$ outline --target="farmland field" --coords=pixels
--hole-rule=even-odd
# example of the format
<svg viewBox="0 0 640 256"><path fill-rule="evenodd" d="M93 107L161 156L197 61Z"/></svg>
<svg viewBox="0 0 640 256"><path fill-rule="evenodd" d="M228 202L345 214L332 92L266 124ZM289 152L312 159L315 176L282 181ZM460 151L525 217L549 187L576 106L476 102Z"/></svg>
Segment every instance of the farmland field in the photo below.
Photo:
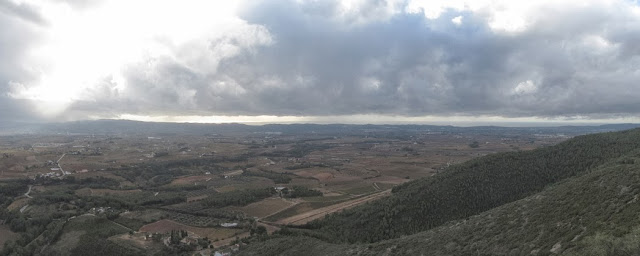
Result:
<svg viewBox="0 0 640 256"><path fill-rule="evenodd" d="M241 207L231 208L245 213L250 216L261 218L267 216L285 208L289 207L297 203L291 200L287 200L277 197L271 197L273 198L268 198L261 201L257 202Z"/></svg>
<svg viewBox="0 0 640 256"><path fill-rule="evenodd" d="M146 225L140 228L139 232L160 233L164 233L169 232L173 230L184 230L192 232L201 237L207 237L212 240L217 239L224 239L229 238L237 234L243 233L242 229L218 228L208 228L194 227L186 225L169 220L159 220L159 221L152 223Z"/></svg>

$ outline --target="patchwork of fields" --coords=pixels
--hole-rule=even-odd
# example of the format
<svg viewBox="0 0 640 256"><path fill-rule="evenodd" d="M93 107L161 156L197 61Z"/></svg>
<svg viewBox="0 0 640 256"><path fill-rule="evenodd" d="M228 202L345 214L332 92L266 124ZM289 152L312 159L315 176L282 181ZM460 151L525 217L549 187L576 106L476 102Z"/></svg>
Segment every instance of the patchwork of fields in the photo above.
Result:
<svg viewBox="0 0 640 256"><path fill-rule="evenodd" d="M301 225L324 216L387 196L394 186L440 172L451 165L491 153L531 149L551 145L566 139L566 135L537 137L527 133L504 134L473 132L397 132L379 127L348 133L241 133L206 135L183 135L175 134L153 135L91 135L17 136L0 137L0 150L6 152L0 162L0 184L9 198L3 207L6 225L0 225L0 241L34 241L25 250L40 250L53 253L64 250L82 251L77 241L106 239L124 253L145 250L176 252L182 250L210 251L212 247L223 247L249 237L277 231L283 227ZM87 229L94 225L108 225L110 232L94 234L92 230L67 228L72 223L88 216L97 219L86 222ZM25 245L10 243L13 248ZM473 142L482 142L477 146L470 146Z"/></svg>

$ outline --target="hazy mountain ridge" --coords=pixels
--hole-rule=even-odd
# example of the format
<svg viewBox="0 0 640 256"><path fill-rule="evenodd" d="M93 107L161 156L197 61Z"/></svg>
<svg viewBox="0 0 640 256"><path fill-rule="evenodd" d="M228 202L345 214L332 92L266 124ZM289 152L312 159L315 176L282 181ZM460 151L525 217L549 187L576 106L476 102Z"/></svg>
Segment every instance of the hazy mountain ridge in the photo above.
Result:
<svg viewBox="0 0 640 256"><path fill-rule="evenodd" d="M66 133L79 134L173 134L179 133L183 134L206 135L221 133L250 132L279 132L291 134L301 133L306 134L312 133L343 134L385 132L443 132L458 133L462 132L481 133L498 133L563 134L572 136L591 133L625 130L640 127L640 124L616 124L585 126L526 127L475 126L471 127L464 127L445 125L385 125L327 124L280 124L250 125L235 123L220 124L198 123L177 123L147 122L124 120L103 119L105 120L96 120L50 123L25 123L13 122L0 124L0 128L4 134L22 134L26 133L49 134L62 134Z"/></svg>

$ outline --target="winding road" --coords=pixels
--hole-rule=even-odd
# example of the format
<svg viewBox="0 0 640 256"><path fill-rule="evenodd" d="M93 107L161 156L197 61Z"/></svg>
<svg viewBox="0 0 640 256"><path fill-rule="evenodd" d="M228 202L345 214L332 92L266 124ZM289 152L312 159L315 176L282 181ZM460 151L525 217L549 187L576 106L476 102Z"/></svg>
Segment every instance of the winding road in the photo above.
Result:
<svg viewBox="0 0 640 256"><path fill-rule="evenodd" d="M29 195L32 189L32 185L29 185L28 187L28 191L23 195L26 196L28 198L34 198Z"/></svg>

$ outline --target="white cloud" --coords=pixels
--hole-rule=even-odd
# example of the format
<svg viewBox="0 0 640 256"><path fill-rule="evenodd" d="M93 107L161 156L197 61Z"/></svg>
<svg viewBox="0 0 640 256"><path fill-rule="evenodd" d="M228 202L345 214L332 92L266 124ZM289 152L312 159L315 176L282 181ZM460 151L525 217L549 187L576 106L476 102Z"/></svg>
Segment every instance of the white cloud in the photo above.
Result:
<svg viewBox="0 0 640 256"><path fill-rule="evenodd" d="M404 10L408 13L423 13L427 19L437 19L442 15L448 11L459 12L469 12L474 13L481 17L486 21L490 28L497 32L503 32L514 33L523 32L540 19L544 19L547 11L560 8L563 9L588 6L589 5L611 5L620 4L620 1L602 0L592 0L588 1L576 0L566 0L562 1L548 0L535 1L517 0L409 0ZM628 8L633 8L635 13L638 7L623 3Z"/></svg>
<svg viewBox="0 0 640 256"><path fill-rule="evenodd" d="M11 91L14 98L34 100L48 106L55 105L47 114L52 115L61 113L72 103L87 95L83 93L107 77L114 77L118 87L122 90L128 88L121 72L128 66L141 62L152 62L160 58L170 58L191 68L202 71L215 72L218 62L222 59L234 56L245 50L249 50L258 45L270 44L272 40L266 28L258 25L251 25L240 19L235 15L237 4L233 1L107 1L87 8L77 9L62 2L44 1L32 1L41 11L42 15L48 24L45 31L45 41L28 52L32 59L25 64L40 73L38 81L24 82L24 86Z"/></svg>
<svg viewBox="0 0 640 256"><path fill-rule="evenodd" d="M439 18L442 13L449 9L460 11L471 8L472 6L468 4L473 4L473 2L461 0L409 0L405 10L409 13L423 13L427 19L435 19Z"/></svg>
<svg viewBox="0 0 640 256"><path fill-rule="evenodd" d="M538 88L537 87L533 82L532 80L525 80L527 81L520 82L513 90L513 94L518 95L524 95L531 94L536 92Z"/></svg>
<svg viewBox="0 0 640 256"><path fill-rule="evenodd" d="M396 15L401 13L404 0L384 0L380 1L360 0L344 0L338 1L339 5L339 11L337 12L337 16L343 23L348 24L362 25L374 22L383 22ZM305 2L314 2L313 0Z"/></svg>
<svg viewBox="0 0 640 256"><path fill-rule="evenodd" d="M459 26L460 25L462 24L463 16L458 16L454 17L452 20L451 18L452 23L454 23L454 24Z"/></svg>

